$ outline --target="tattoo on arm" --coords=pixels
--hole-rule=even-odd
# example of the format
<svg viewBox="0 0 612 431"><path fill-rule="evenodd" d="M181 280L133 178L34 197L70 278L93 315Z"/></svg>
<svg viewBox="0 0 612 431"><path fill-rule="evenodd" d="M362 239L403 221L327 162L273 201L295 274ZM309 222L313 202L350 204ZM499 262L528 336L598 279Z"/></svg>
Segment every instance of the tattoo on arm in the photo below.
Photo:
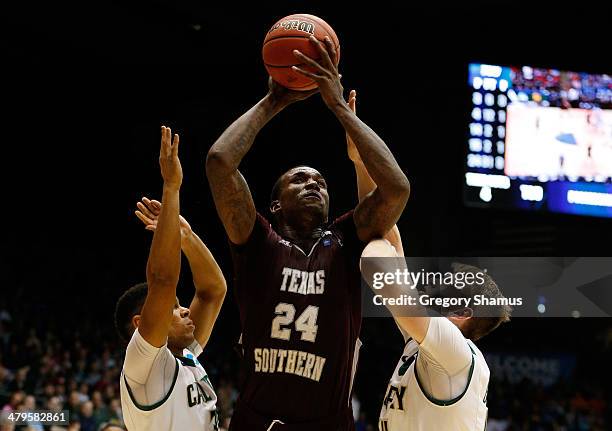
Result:
<svg viewBox="0 0 612 431"><path fill-rule="evenodd" d="M387 232L392 229L399 218L404 208L405 203L402 199L401 201L387 199L382 196L377 188L365 197L357 206L353 214L355 226L357 227L358 235L362 241L367 242L372 239L384 237Z"/></svg>
<svg viewBox="0 0 612 431"><path fill-rule="evenodd" d="M209 174L209 180L216 208L220 218L228 235L233 244L243 244L249 238L255 222L256 215L256 211L252 196L246 181L240 172L237 170L228 176L212 177Z"/></svg>
<svg viewBox="0 0 612 431"><path fill-rule="evenodd" d="M239 164L251 147L257 134L261 129L279 110L268 98L264 98L225 130L209 151L206 164L206 170L216 207L230 240L236 244L243 244L249 237L255 222L256 212L254 203L246 181L238 169Z"/></svg>

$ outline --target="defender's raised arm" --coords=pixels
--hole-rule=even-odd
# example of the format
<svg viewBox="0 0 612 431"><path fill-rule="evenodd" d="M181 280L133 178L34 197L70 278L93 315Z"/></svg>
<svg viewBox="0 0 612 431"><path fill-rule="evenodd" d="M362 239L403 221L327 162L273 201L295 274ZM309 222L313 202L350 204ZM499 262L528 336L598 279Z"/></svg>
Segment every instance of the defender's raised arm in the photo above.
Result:
<svg viewBox="0 0 612 431"><path fill-rule="evenodd" d="M178 155L179 137L175 134L171 144L171 129L162 126L162 136L159 162L164 182L162 200L163 206L160 212L157 228L154 234L147 265L147 275L148 293L142 310L141 319L138 329L143 338L154 347L162 347L166 342L176 300L176 290L179 278L181 261L181 244L179 220L179 191L182 181L182 169Z"/></svg>

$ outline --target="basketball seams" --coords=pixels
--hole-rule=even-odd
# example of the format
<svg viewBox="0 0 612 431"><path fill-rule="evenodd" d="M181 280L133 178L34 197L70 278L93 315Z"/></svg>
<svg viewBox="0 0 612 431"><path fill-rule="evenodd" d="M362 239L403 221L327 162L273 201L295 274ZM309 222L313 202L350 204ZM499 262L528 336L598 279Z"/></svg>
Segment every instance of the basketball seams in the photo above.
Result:
<svg viewBox="0 0 612 431"><path fill-rule="evenodd" d="M269 42L280 39L309 39L309 37L297 36L281 36L273 38L272 38L266 41L263 46L262 49L262 55L263 55L265 47L268 43ZM298 66L305 63L298 63L300 64L282 65L283 66L289 66L287 67L294 66L292 65ZM340 46L339 48L339 44L338 44L334 46L336 52L339 52ZM264 58L264 64L267 65L271 66L280 67L279 66L267 63L265 63L265 55ZM316 58L312 58L316 61L320 60L320 56Z"/></svg>

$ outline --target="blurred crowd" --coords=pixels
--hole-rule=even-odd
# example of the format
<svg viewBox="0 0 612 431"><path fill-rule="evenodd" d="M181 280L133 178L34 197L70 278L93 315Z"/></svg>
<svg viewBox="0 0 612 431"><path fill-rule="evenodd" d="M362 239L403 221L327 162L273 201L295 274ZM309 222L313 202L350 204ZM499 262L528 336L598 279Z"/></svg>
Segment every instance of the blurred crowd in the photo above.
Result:
<svg viewBox="0 0 612 431"><path fill-rule="evenodd" d="M39 422L32 421L26 426L15 426L6 419L0 425L0 431L11 431L15 429L63 431L116 431L124 429L122 417L119 386L124 350L111 328L102 329L92 321L76 321L73 326L33 328L23 328L23 322L15 322L8 310L0 310L0 407L5 416L12 412L30 412L34 410L41 410L59 413L63 411L68 411L69 424L61 426L45 426ZM222 422L227 428L237 394L232 380L219 375L222 367L205 365L213 380L219 400L217 405Z"/></svg>
<svg viewBox="0 0 612 431"><path fill-rule="evenodd" d="M606 417L610 412L602 388L596 384L582 385L570 385L563 383L545 389L526 380L517 385L510 385L492 380L489 386L489 393L488 402L489 412L488 431L518 431L522 430L535 431L602 431L610 429L606 426Z"/></svg>
<svg viewBox="0 0 612 431"><path fill-rule="evenodd" d="M533 102L545 102L545 106L554 106L566 108L581 108L590 109L596 107L607 109L612 108L612 76L560 71L549 69L543 69L527 67L512 69L513 75L512 80L514 91L526 93Z"/></svg>
<svg viewBox="0 0 612 431"><path fill-rule="evenodd" d="M6 421L0 425L0 431L19 429L35 430L106 431L124 430L123 425L118 382L122 365L123 349L112 331L105 332L93 322L76 321L72 326L59 328L48 325L42 328L25 328L14 322L10 313L4 309L0 314L0 406L4 413L38 410L57 412L64 410L69 411L69 425L48 427L36 422L30 422L28 426L16 427ZM606 431L606 417L611 411L601 387L594 384L582 387L566 384L545 389L525 381L517 385L492 380L488 399L489 411L488 431L569 431ZM219 364L212 363L217 355L211 354L203 360L217 391L222 429L227 429L237 395L234 370L222 364L232 361L222 357ZM377 420L375 416L376 408L364 409L357 393L353 405L357 431L375 431Z"/></svg>

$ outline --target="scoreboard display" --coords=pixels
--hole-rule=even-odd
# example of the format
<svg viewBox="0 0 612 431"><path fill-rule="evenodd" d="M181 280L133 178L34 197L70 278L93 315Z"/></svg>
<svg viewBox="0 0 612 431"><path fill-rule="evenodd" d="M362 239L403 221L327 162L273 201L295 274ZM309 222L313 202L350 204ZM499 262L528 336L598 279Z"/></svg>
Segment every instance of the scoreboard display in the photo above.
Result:
<svg viewBox="0 0 612 431"><path fill-rule="evenodd" d="M471 108L465 164L464 202L471 206L520 209L608 217L612 217L612 76L604 74L591 74L530 67L511 67L483 64L469 64L468 80L471 94Z"/></svg>

